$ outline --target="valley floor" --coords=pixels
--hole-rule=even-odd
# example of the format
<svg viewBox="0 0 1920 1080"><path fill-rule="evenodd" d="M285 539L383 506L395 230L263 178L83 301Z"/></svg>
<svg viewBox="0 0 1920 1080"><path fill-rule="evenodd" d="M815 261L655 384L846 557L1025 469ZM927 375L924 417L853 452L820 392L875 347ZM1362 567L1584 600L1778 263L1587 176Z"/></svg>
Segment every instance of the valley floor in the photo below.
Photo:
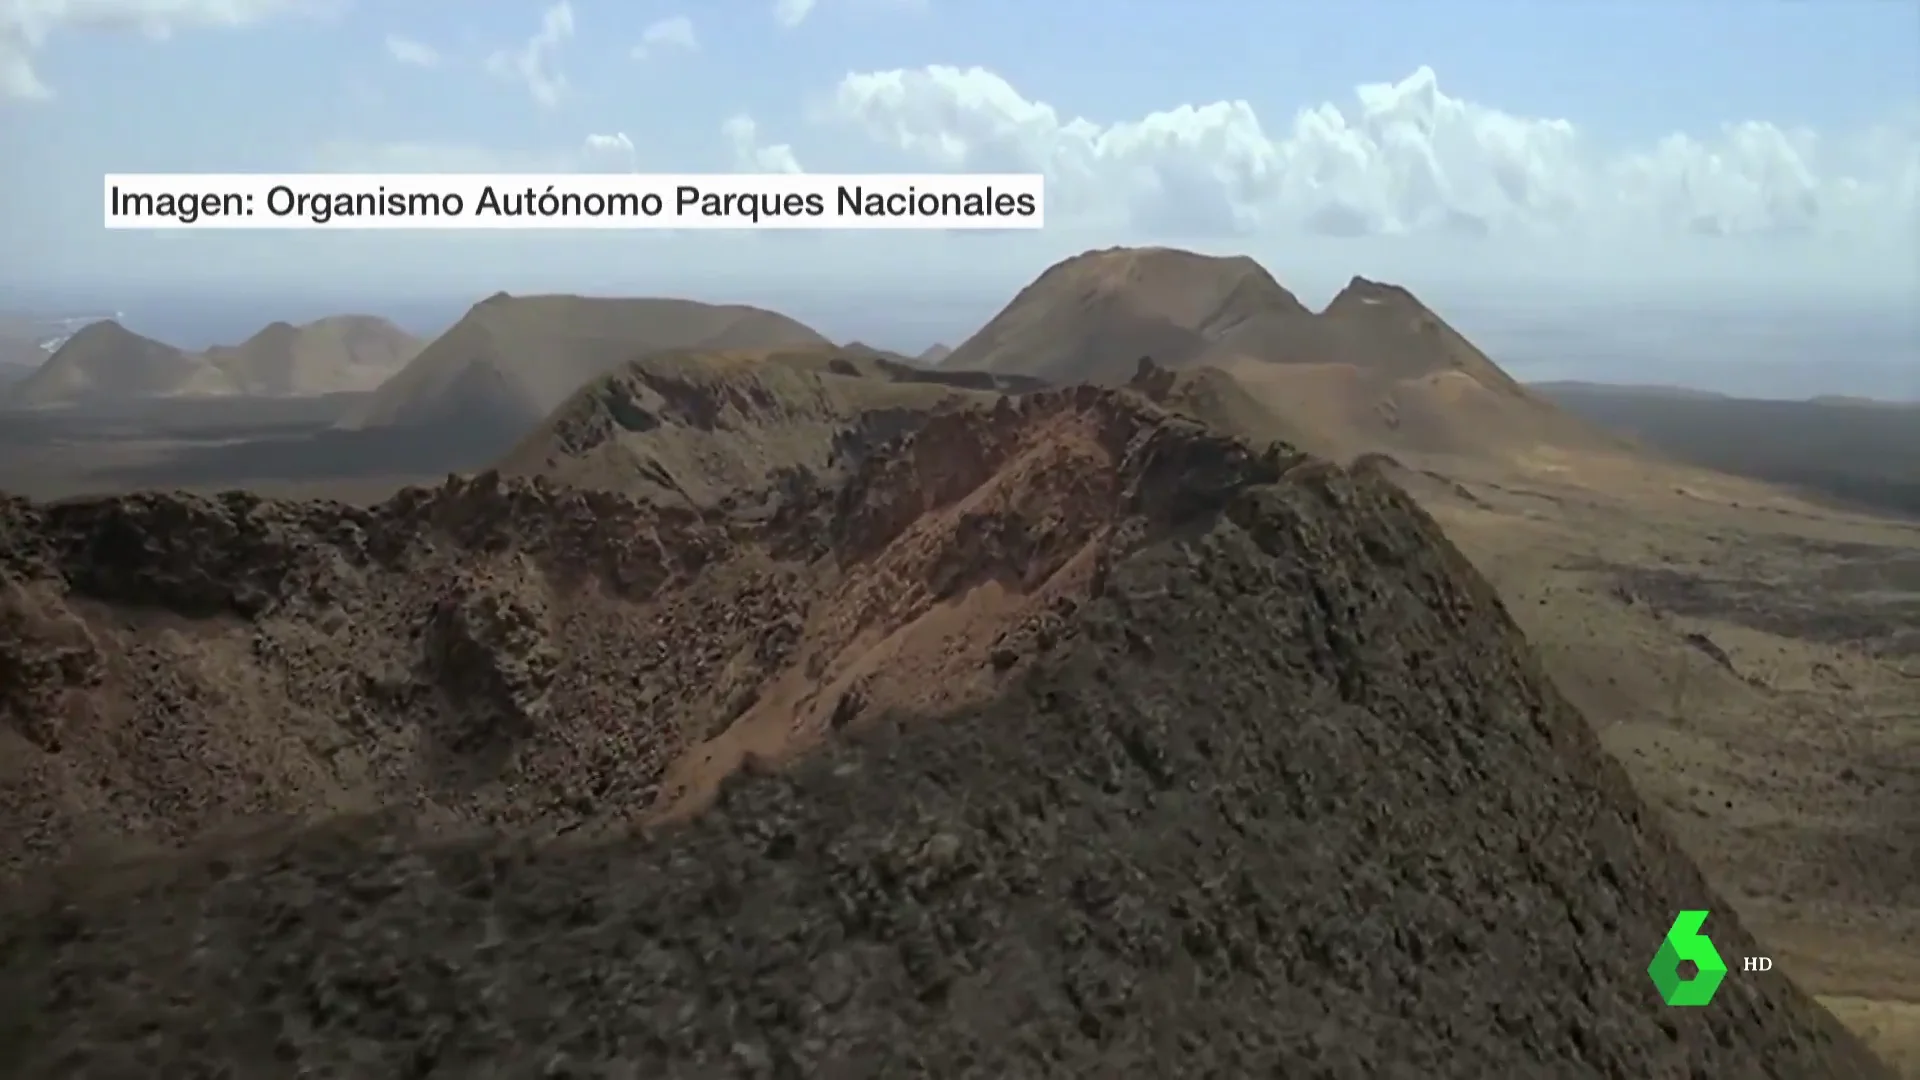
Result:
<svg viewBox="0 0 1920 1080"><path fill-rule="evenodd" d="M1831 510L1720 474L1618 461L1542 459L1515 471L1441 461L1414 482L1445 528L1495 585L1561 687L1600 729L1604 743L1787 972L1910 1075L1920 1076L1920 862L1913 857L1913 823L1920 819L1920 525Z"/></svg>

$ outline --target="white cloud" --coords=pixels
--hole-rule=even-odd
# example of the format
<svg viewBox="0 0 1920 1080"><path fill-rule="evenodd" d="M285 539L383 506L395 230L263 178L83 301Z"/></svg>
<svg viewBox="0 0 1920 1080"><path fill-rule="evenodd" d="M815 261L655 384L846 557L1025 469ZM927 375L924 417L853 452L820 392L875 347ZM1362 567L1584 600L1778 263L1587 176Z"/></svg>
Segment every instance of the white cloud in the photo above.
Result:
<svg viewBox="0 0 1920 1080"><path fill-rule="evenodd" d="M632 53L635 58L643 58L673 51L698 51L698 42L692 21L687 16L674 16L653 22L642 33L640 43L633 48Z"/></svg>
<svg viewBox="0 0 1920 1080"><path fill-rule="evenodd" d="M775 19L780 25L787 27L797 26L806 19L815 6L817 0L775 0L772 11Z"/></svg>
<svg viewBox="0 0 1920 1080"><path fill-rule="evenodd" d="M433 68L439 66L442 60L440 53L430 45L397 35L388 35L385 40L386 51L393 60L404 65L425 68Z"/></svg>
<svg viewBox="0 0 1920 1080"><path fill-rule="evenodd" d="M749 116L735 115L722 124L723 134L731 148L734 168L740 172L797 174L804 172L791 146L784 144L760 144L757 123Z"/></svg>
<svg viewBox="0 0 1920 1080"><path fill-rule="evenodd" d="M158 39L186 29L240 27L277 17L325 10L331 6L326 0L0 0L0 98L49 99L55 95L33 66L34 57L53 36L72 31L135 33Z"/></svg>
<svg viewBox="0 0 1920 1080"><path fill-rule="evenodd" d="M584 144L585 150L591 155L611 155L619 157L631 172L638 172L637 154L633 143L625 132L615 132L608 134L590 134L585 137Z"/></svg>
<svg viewBox="0 0 1920 1080"><path fill-rule="evenodd" d="M1644 148L1610 151L1597 147L1566 119L1520 116L1448 95L1425 67L1399 82L1361 85L1349 103L1320 103L1270 128L1246 100L1175 106L1134 119L1108 122L1064 115L1046 102L1030 100L992 70L934 66L847 75L824 110L824 117L937 169L1044 172L1049 178L1049 215L1189 237L1303 229L1326 235L1555 235L1633 230L1701 235L1839 233L1881 230L1916 219L1920 188L1920 123L1871 133L1853 143L1755 121L1711 133L1675 134Z"/></svg>
<svg viewBox="0 0 1920 1080"><path fill-rule="evenodd" d="M574 36L575 26L573 11L569 2L562 0L545 11L540 29L517 49L496 51L487 59L487 69L497 76L523 82L535 102L549 108L556 106L568 90L567 79L554 66L554 58L560 47Z"/></svg>

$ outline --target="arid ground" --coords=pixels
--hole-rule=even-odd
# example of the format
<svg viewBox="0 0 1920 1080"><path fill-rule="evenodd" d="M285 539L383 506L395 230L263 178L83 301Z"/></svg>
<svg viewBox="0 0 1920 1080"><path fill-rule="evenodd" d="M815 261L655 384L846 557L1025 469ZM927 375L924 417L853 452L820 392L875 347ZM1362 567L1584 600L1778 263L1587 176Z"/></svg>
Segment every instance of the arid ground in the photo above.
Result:
<svg viewBox="0 0 1920 1080"><path fill-rule="evenodd" d="M1721 475L1544 462L1526 476L1488 476L1457 466L1444 490L1428 490L1426 503L1499 591L1556 679L1713 880L1726 891L1782 966L1909 1073L1920 1074L1920 872L1911 843L1920 812L1920 523L1839 510Z"/></svg>

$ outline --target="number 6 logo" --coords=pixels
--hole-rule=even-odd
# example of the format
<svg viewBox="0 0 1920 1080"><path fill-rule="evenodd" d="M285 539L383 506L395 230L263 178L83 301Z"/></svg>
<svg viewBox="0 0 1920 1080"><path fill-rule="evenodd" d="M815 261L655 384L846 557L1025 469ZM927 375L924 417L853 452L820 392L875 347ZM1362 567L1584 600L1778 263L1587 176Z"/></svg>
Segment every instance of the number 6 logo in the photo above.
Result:
<svg viewBox="0 0 1920 1080"><path fill-rule="evenodd" d="M1670 1006L1706 1006L1712 999L1728 970L1711 940L1700 932L1709 914L1707 910L1687 910L1679 912L1647 971L1663 1001ZM1695 973L1689 978L1681 974L1680 965L1688 960L1695 964Z"/></svg>

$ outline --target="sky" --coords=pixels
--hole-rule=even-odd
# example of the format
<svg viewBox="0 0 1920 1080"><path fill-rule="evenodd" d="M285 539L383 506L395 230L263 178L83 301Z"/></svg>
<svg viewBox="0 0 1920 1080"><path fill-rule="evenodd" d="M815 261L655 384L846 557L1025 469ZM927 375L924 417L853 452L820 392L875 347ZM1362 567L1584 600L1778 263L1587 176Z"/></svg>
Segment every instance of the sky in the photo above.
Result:
<svg viewBox="0 0 1920 1080"><path fill-rule="evenodd" d="M1312 2L1217 0L712 0L708 3L372 0L0 0L0 251L0 289L19 302L154 295L467 302L497 290L675 294L702 298L967 307L1005 298L1053 260L1090 247L1155 243L1253 255L1312 304L1355 274L1398 281L1442 302L1548 309L1668 305L1698 311L1794 310L1920 322L1920 3L1903 0L1501 0ZM1048 228L1025 234L403 233L111 233L101 228L99 176L109 171L668 171L1036 171L1048 176Z"/></svg>

